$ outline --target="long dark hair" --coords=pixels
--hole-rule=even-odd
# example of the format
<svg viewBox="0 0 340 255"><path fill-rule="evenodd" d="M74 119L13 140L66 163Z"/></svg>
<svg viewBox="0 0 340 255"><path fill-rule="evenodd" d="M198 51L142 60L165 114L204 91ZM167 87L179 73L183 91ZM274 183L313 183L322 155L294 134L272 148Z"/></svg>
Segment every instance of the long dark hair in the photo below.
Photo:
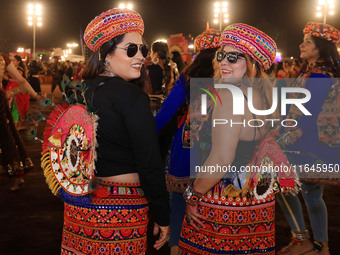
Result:
<svg viewBox="0 0 340 255"><path fill-rule="evenodd" d="M319 55L320 55L319 59L324 61L320 65L328 66L327 67L331 68L335 75L335 77L340 77L340 57L335 44L325 39L313 36L312 35L312 39L315 44L316 47L319 51Z"/></svg>
<svg viewBox="0 0 340 255"><path fill-rule="evenodd" d="M18 62L18 67L21 67L23 70L23 75L22 75L26 80L26 68L25 64L24 64L22 59L19 55L15 55L14 57Z"/></svg>
<svg viewBox="0 0 340 255"><path fill-rule="evenodd" d="M24 68L24 64L21 57L19 55L15 55L14 58L20 63L17 65L21 67Z"/></svg>
<svg viewBox="0 0 340 255"><path fill-rule="evenodd" d="M113 52L116 48L118 44L122 42L125 36L125 34L124 34L117 36L106 42L102 45L101 45L100 49L93 53L91 57L88 61L84 69L82 76L85 79L91 79L97 76L103 72L105 68L104 62L107 55Z"/></svg>
<svg viewBox="0 0 340 255"><path fill-rule="evenodd" d="M171 67L169 64L170 60L170 56L168 47L167 43L159 41L157 41L152 44L151 48L153 52L158 53L159 59L164 60L164 74L165 72L164 80L167 88L171 80Z"/></svg>
<svg viewBox="0 0 340 255"><path fill-rule="evenodd" d="M200 77L204 78L213 77L214 73L213 60L215 56L217 48L212 48L214 49L207 49L201 50L190 65L185 68L183 72L189 76L189 77L196 78Z"/></svg>
<svg viewBox="0 0 340 255"><path fill-rule="evenodd" d="M172 54L172 61L176 63L179 74L180 73L182 72L185 66L184 62L181 55L178 51L173 51L171 52Z"/></svg>
<svg viewBox="0 0 340 255"><path fill-rule="evenodd" d="M212 78L214 75L213 59L214 59L217 48L212 48L214 49L209 49L201 50L195 58L193 62L192 62L183 70L183 74L188 76L191 78ZM178 111L180 114L184 114L187 110L188 108L188 97L183 104L181 106ZM196 98L197 95L189 95L190 84L187 84L186 91L186 97L190 96L192 98L190 99Z"/></svg>

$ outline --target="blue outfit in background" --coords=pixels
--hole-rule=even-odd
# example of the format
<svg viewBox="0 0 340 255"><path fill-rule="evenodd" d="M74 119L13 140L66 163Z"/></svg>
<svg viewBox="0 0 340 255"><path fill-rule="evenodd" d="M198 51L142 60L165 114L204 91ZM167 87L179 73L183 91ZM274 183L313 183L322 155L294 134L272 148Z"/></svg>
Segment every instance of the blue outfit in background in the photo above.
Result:
<svg viewBox="0 0 340 255"><path fill-rule="evenodd" d="M182 73L179 79L164 102L161 109L155 117L157 126L156 128L158 133L169 121L172 117L177 111L185 101L189 104L189 91L187 81ZM190 175L189 167L190 161L190 150L187 148L183 148L182 136L184 125L184 121L178 129L174 137L171 149L169 169L169 174L173 176L180 177L189 177Z"/></svg>
<svg viewBox="0 0 340 255"><path fill-rule="evenodd" d="M187 185L191 182L190 175L190 149L183 147L182 135L185 122L183 122L177 131L174 137L171 149L169 167L167 177L167 186L169 191L171 192L170 201L171 212L170 217L170 226L171 232L169 242L169 246L178 246L179 238L186 207L185 201L183 197L183 193ZM187 82L183 74L181 74L178 80L163 104L162 108L155 117L157 126L156 128L158 132L168 123L184 102L189 103L189 91Z"/></svg>
<svg viewBox="0 0 340 255"><path fill-rule="evenodd" d="M302 131L303 133L299 139L294 143L286 147L287 150L312 153L317 159L327 164L334 163L339 163L339 157L335 155L340 155L340 146L336 148L328 146L327 144L320 142L318 132L317 119L328 94L334 82L334 80L323 74L312 74L306 83L306 88L311 94L311 98L308 102L304 104L305 108L312 114L311 116L303 115L298 121L298 126ZM300 154L293 154L289 156L293 164L300 165L307 164L311 164L315 162L315 158L308 155Z"/></svg>
<svg viewBox="0 0 340 255"><path fill-rule="evenodd" d="M304 85L296 87L303 87L310 91L311 95L311 100L304 104L305 108L313 115L309 116L303 115L297 119L298 123L297 127L299 131L295 141L291 141L289 145L285 146L287 151L297 151L301 154L291 153L286 154L289 158L291 164L296 165L301 165L308 164L310 169L317 160L326 164L340 164L340 146L339 141L332 141L337 144L331 145L324 142L325 140L334 138L337 136L331 136L324 139L325 135L325 128L320 128L320 124L318 119L321 115L325 103L330 97L330 92L333 88L334 80L330 78L334 75L324 67L318 67L313 63L307 72L300 75L299 78L308 78ZM324 186L323 184L315 184L303 182L301 189L302 195L306 204L311 225L313 232L314 240L320 242L324 242L328 241L328 230L327 209L322 197ZM306 226L304 221L302 208L298 196L286 195L279 194L276 197L288 221L292 231L295 232L306 230ZM337 103L330 100L330 106ZM289 113L287 118L291 117ZM291 209L292 213L290 213L289 208ZM297 171L300 171L298 167Z"/></svg>

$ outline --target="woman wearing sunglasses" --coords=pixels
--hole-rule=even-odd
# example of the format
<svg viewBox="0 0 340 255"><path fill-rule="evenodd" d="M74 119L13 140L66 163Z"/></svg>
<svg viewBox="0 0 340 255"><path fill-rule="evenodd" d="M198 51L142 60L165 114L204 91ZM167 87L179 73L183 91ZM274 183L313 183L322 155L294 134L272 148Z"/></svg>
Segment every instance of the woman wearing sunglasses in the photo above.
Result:
<svg viewBox="0 0 340 255"><path fill-rule="evenodd" d="M298 125L293 128L286 128L283 133L285 146L287 151L294 151L299 153L291 153L290 157L291 163L300 166L307 172L311 173L307 178L302 180L301 193L305 202L313 234L314 244L310 241L310 235L306 227L300 200L297 196L284 195L278 195L277 199L291 228L292 234L292 240L290 244L282 249L278 254L297 255L302 254L311 255L316 254L329 255L328 240L328 228L327 209L323 197L324 183L333 183L326 180L327 174L320 175L318 164L326 167L326 172L332 172L333 165L339 165L340 145L340 131L339 124L340 110L339 106L340 88L339 79L333 79L340 77L340 57L336 45L340 40L340 31L329 25L316 22L308 22L303 30L304 36L303 41L299 46L301 52L300 56L304 61L304 65L300 74L292 87L305 88L311 93L311 99L304 104L312 116L306 116L294 106L290 107L287 118L298 120ZM315 170L309 170L314 164ZM313 179L318 179L316 183L312 183Z"/></svg>
<svg viewBox="0 0 340 255"><path fill-rule="evenodd" d="M200 172L193 184L188 186L184 195L187 205L180 238L179 247L183 254L275 254L275 229L274 225L275 209L274 195L270 194L261 200L256 199L250 190L243 175L239 175L222 171L214 172ZM248 81L242 78L266 78L264 70L268 69L273 63L276 53L276 44L270 37L257 29L248 25L237 23L226 27L221 36L220 43L221 47L218 51L215 58L215 77L232 84L242 90L245 101L250 99L247 93L247 86L253 86L253 104L256 109L269 109L271 105L271 85L267 80L261 79L259 83ZM257 128L253 126L238 124L233 125L217 125L212 128L212 148L203 168L211 166L234 166L238 171L241 166L246 166L252 159L258 141L266 132L266 127ZM254 116L246 106L245 115L233 115L233 100L231 92L226 89L217 90L222 102L216 104L212 115L212 119L226 119L235 123L247 122L251 119L261 119L265 116Z"/></svg>
<svg viewBox="0 0 340 255"><path fill-rule="evenodd" d="M144 67L144 61L149 49L144 45L142 37L144 30L143 20L139 14L129 9L111 9L94 18L88 25L84 34L85 43L94 53L84 70L83 77L88 88L85 95L88 107L99 117L97 132L97 145L96 150L97 156L95 173L97 188L93 191L91 204L65 204L65 212L74 212L74 214L65 214L62 247L62 254L145 254L146 248L146 233L148 222L148 214L149 206L155 218L154 234L161 234L153 247L159 249L166 243L169 235L169 198L165 182L165 177L160 156L155 122L150 109L148 95L143 91L144 83L141 73Z"/></svg>

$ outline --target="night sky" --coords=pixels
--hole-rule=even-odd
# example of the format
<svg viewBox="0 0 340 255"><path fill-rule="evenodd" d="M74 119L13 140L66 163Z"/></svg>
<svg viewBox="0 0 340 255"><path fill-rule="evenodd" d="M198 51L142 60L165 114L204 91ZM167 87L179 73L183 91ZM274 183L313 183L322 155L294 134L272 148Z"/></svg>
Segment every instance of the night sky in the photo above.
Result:
<svg viewBox="0 0 340 255"><path fill-rule="evenodd" d="M288 57L293 56L297 57L299 53L298 46L303 37L302 30L307 21L323 21L315 16L317 0L228 0L229 6L228 10L230 23L242 22L257 27L273 37L283 55ZM142 15L145 23L145 38L148 44L159 38L168 38L170 34L182 33L186 36L190 34L195 37L205 29L206 22L210 21L211 27L218 28L212 24L213 16L213 1L205 0L133 0L134 9ZM66 43L73 41L79 43L80 26L84 31L89 22L97 15L113 7L117 7L121 1L107 0L88 1L84 0L42 0L38 2L43 5L43 27L37 29L37 48L46 48L57 47L66 48ZM4 51L14 51L19 47L32 48L32 28L27 25L27 6L30 1L24 0L0 0L0 40L6 42ZM335 16L327 16L327 23L340 29L340 1L336 1Z"/></svg>

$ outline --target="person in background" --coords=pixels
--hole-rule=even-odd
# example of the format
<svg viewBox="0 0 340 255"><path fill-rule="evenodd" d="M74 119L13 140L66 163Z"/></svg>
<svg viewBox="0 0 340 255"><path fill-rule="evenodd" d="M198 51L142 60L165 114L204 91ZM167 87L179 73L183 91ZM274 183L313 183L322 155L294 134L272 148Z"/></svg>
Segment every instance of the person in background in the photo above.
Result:
<svg viewBox="0 0 340 255"><path fill-rule="evenodd" d="M65 74L70 78L68 79L73 80L73 69L72 64L68 59L65 63Z"/></svg>
<svg viewBox="0 0 340 255"><path fill-rule="evenodd" d="M26 128L25 123L28 111L30 99L30 96L28 92L18 83L16 79L9 79L9 81L5 89L9 102L9 108L10 108L15 126L18 131ZM23 76L23 70L21 67L17 67L18 72Z"/></svg>
<svg viewBox="0 0 340 255"><path fill-rule="evenodd" d="M152 95L163 94L168 94L167 91L173 87L174 83L174 75L170 61L170 56L168 46L166 42L157 41L152 44L150 53L150 57L152 62L152 64L147 67L152 86Z"/></svg>
<svg viewBox="0 0 340 255"><path fill-rule="evenodd" d="M88 88L85 95L88 107L98 116L97 143L96 151L97 155L95 177L97 188L92 194L92 202L88 204L74 203L70 201L64 203L65 207L64 224L62 243L62 254L145 254L147 241L146 235L147 231L149 206L155 218L154 235L160 234L153 247L159 249L166 243L169 236L169 196L166 189L165 176L159 151L155 121L150 109L150 103L148 95L144 92L146 73L144 66L144 60L148 53L148 47L143 42L144 23L141 16L135 10L114 8L100 14L89 23L84 34L84 40L87 46L94 52L86 66L83 73L84 82ZM85 217L78 217L76 211L81 211ZM80 232L72 226L82 226Z"/></svg>
<svg viewBox="0 0 340 255"><path fill-rule="evenodd" d="M171 52L172 56L172 62L176 64L176 68L177 68L179 74L182 73L182 72L185 67L185 65L181 55L178 51L173 51ZM177 79L176 80L177 82Z"/></svg>
<svg viewBox="0 0 340 255"><path fill-rule="evenodd" d="M21 57L19 55L15 55L12 62L13 62L14 66L17 67L21 67L23 70L23 75L22 75L26 80L28 77L28 69L26 65L23 61Z"/></svg>
<svg viewBox="0 0 340 255"><path fill-rule="evenodd" d="M35 60L32 60L32 61L29 66L29 76L28 78L29 82L35 91L39 94L41 94L41 86L39 78L39 72L42 71L42 67L37 64L39 63Z"/></svg>
<svg viewBox="0 0 340 255"><path fill-rule="evenodd" d="M276 71L276 78L282 79L285 78L289 78L289 74L284 70L284 64L286 63L282 62L278 62L277 64Z"/></svg>
<svg viewBox="0 0 340 255"><path fill-rule="evenodd" d="M52 95L55 89L57 85L58 86L59 86L60 91L62 91L61 84L59 83L63 80L62 79L64 72L62 64L59 61L59 57L55 56L53 58L54 62L52 66L52 78L53 76L51 90Z"/></svg>
<svg viewBox="0 0 340 255"><path fill-rule="evenodd" d="M171 210L170 219L170 235L169 244L171 248L171 255L176 255L178 251L179 238L185 213L186 204L184 199L183 194L188 184L192 182L190 175L190 145L185 142L188 138L183 131L188 125L189 117L190 93L190 78L212 78L214 74L213 61L216 51L219 46L220 31L213 29L208 29L195 38L195 42L196 48L199 52L194 60L189 66L184 69L171 92L164 102L162 108L155 117L157 125L157 131L162 133L163 139L160 140L162 156L165 157L172 142L167 179L167 185L168 189L171 193L170 200L170 206ZM161 130L166 126L169 126L170 122L174 122L174 130L167 128L165 132Z"/></svg>
<svg viewBox="0 0 340 255"><path fill-rule="evenodd" d="M173 51L171 52L172 56L172 60L175 64L176 63L179 73L182 73L183 69L186 67L182 57L180 53L177 51Z"/></svg>
<svg viewBox="0 0 340 255"><path fill-rule="evenodd" d="M294 78L298 77L299 74L301 70L301 63L296 59L294 59L293 62L291 70L291 77Z"/></svg>
<svg viewBox="0 0 340 255"><path fill-rule="evenodd" d="M1 85L5 70L14 77L22 87L28 91L33 98L40 99L39 95L35 92L24 77L19 73L17 69L6 54L0 52L0 124L0 145L2 156L2 165L4 169L10 177L14 177L14 184L11 190L14 191L18 190L23 181L22 177L24 173L33 168L33 164L26 151L15 126L12 115L9 108L8 98Z"/></svg>
<svg viewBox="0 0 340 255"><path fill-rule="evenodd" d="M335 44L340 41L340 31L330 25L314 22L308 22L303 30L304 36L303 42L299 46L301 52L300 57L305 61L300 74L293 87L307 89L311 94L311 99L303 106L310 111L311 116L304 115L295 105L289 108L287 119L295 119L299 123L293 128L284 128L283 133L283 145L287 151L293 151L289 157L292 164L299 166L307 166L311 167L318 162L325 164L340 164L339 156L340 152L340 134L339 119L340 115L339 100L340 85L332 79L340 77L340 57ZM292 233L292 240L290 244L282 249L279 254L295 255L302 254L311 255L315 254L329 255L328 240L328 228L327 209L323 197L324 184L318 183L309 183L306 178L301 184L301 192L305 202L314 237L314 244L309 240L310 236L305 224L300 200L297 196L285 195L278 195L277 199L289 223Z"/></svg>
<svg viewBox="0 0 340 255"><path fill-rule="evenodd" d="M84 65L82 61L79 61L76 72L74 80L78 82L82 80L82 74L84 69Z"/></svg>

